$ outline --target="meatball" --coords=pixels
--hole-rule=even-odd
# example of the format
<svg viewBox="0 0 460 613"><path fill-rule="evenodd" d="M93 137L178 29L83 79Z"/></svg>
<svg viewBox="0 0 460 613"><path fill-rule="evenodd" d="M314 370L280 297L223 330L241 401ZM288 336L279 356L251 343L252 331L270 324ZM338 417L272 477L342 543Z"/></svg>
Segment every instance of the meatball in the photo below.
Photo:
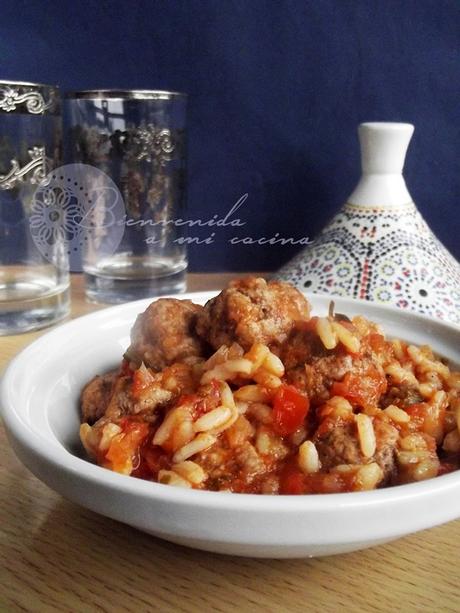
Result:
<svg viewBox="0 0 460 613"><path fill-rule="evenodd" d="M396 475L396 462L395 464L397 443L399 436L399 432L394 426L387 422L380 420L374 420L374 433L375 431L377 445L375 455L375 460L380 466L384 473L384 478L385 482L391 481Z"/></svg>
<svg viewBox="0 0 460 613"><path fill-rule="evenodd" d="M250 277L231 282L228 288L207 303L203 311L198 315L196 329L198 334L210 344L214 349L237 342L247 351L255 341L272 346L278 346L287 338L296 321L309 320L310 304L297 289L287 283L276 281L267 281L261 278Z"/></svg>
<svg viewBox="0 0 460 613"><path fill-rule="evenodd" d="M334 381L339 381L343 378L345 374L353 369L353 360L351 356L347 354L342 354L338 355L333 354L323 357L314 357L310 359L310 363L302 366L298 366L287 371L287 377L288 381L300 389L306 392L312 404L317 405L326 401L330 395L329 390Z"/></svg>
<svg viewBox="0 0 460 613"><path fill-rule="evenodd" d="M138 316L131 332L131 344L126 353L126 358L138 365L142 362L148 367L158 371L175 362L179 362L189 358L203 356L204 342L198 338L194 332L196 318L204 308L188 300L166 299L159 299L148 307L146 311Z"/></svg>
<svg viewBox="0 0 460 613"><path fill-rule="evenodd" d="M312 404L317 405L326 401L329 397L329 390L334 381L340 381L346 373L353 369L353 360L351 356L337 349L333 351L326 349L316 333L304 324L298 323L292 330L286 342L280 347L279 356L285 366L288 381L300 389L306 392Z"/></svg>
<svg viewBox="0 0 460 613"><path fill-rule="evenodd" d="M81 407L82 421L91 424L95 423L99 418L103 416L108 406L113 393L115 384L117 377L117 371L100 376L94 377L84 388L81 395Z"/></svg>
<svg viewBox="0 0 460 613"><path fill-rule="evenodd" d="M330 353L325 349L316 332L305 328L309 325L299 321L293 328L285 342L279 348L277 353L285 366L286 370L294 369L298 367L302 367L314 357L324 356Z"/></svg>
<svg viewBox="0 0 460 613"><path fill-rule="evenodd" d="M351 464L355 465L364 464L370 461L376 462L381 468L384 474L383 483L391 482L395 469L395 458L398 436L398 430L390 424L379 419L374 419L373 423L376 440L376 450L373 458L365 458L361 451L356 424L353 420L344 420L340 418L330 418L327 429L323 424L313 438L321 462L322 468L329 469L341 464Z"/></svg>
<svg viewBox="0 0 460 613"><path fill-rule="evenodd" d="M381 401L382 406L385 407L394 404L402 408L405 408L424 401L424 399L419 392L417 388L406 383L403 383L397 386L390 387L384 396Z"/></svg>

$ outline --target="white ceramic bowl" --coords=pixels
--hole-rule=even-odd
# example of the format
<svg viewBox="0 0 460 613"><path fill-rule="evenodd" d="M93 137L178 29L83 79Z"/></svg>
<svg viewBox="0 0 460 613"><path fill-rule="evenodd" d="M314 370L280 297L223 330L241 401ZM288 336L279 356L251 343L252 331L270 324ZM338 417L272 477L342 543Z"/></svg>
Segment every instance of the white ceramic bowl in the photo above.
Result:
<svg viewBox="0 0 460 613"><path fill-rule="evenodd" d="M427 481L368 492L323 495L277 496L220 493L182 489L150 482L118 474L92 464L84 458L78 435L79 422L78 399L83 384L96 373L101 373L117 365L129 341L129 332L137 314L145 309L150 301L140 301L103 310L59 326L30 345L11 362L3 378L1 394L4 420L9 438L18 457L36 476L65 497L92 510L167 540L201 549L230 554L278 558L329 555L368 547L446 522L460 516L460 471ZM399 310L347 299L334 298L337 312L364 315L382 324L387 333L418 344L429 343L435 351L458 365L460 361L460 328ZM330 297L310 295L315 313L326 313ZM213 294L201 293L182 296L202 303Z"/></svg>

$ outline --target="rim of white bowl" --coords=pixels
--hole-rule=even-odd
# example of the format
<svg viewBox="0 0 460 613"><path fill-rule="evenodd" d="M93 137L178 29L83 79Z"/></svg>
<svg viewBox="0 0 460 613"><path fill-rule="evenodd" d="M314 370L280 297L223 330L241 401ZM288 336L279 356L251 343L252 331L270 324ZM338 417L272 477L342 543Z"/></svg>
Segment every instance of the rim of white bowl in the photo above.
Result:
<svg viewBox="0 0 460 613"><path fill-rule="evenodd" d="M246 494L177 488L113 472L74 455L56 438L53 446L22 419L14 407L14 391L11 384L14 377L22 367L22 363L31 353L47 343L49 339L79 326L84 322L105 318L107 314L133 309L139 304L139 311L153 299L143 299L110 307L65 322L39 337L14 357L5 370L1 383L0 398L4 422L8 432L17 443L62 471L88 480L93 483L130 494L153 499L160 498L164 501L176 504L226 510L277 512L288 512L331 510L335 508L376 507L397 502L402 504L405 500L430 498L438 493L458 488L460 484L460 470L420 482L394 486L370 491L327 494L280 495ZM313 299L336 300L352 305L359 304L376 311L381 310L443 328L447 331L460 332L457 326L419 314L401 310L393 307L350 298L313 293ZM206 298L214 296L217 292L191 292L179 295L181 299ZM312 295L304 292L307 297Z"/></svg>

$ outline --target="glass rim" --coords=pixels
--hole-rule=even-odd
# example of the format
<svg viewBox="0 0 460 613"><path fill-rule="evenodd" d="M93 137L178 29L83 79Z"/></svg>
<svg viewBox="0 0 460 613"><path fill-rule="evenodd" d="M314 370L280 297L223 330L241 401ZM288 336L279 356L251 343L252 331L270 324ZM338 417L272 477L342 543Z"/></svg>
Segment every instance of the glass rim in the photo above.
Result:
<svg viewBox="0 0 460 613"><path fill-rule="evenodd" d="M68 91L63 94L64 99L126 99L149 100L167 100L175 98L188 98L187 94L181 92L164 90L123 89L96 89L92 90L80 90Z"/></svg>
<svg viewBox="0 0 460 613"><path fill-rule="evenodd" d="M11 80L4 80L0 79L0 87L9 85L14 86L30 87L41 88L45 88L59 90L59 85L48 84L36 82L19 81Z"/></svg>

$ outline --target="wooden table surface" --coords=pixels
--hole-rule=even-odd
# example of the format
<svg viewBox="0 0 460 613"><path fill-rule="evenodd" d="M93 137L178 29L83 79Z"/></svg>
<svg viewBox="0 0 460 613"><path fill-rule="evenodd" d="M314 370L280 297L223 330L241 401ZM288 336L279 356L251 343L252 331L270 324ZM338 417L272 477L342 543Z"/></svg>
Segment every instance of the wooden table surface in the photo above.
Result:
<svg viewBox="0 0 460 613"><path fill-rule="evenodd" d="M460 520L373 549L332 557L298 560L263 560L221 556L180 547L155 538L79 507L65 500L31 475L18 461L9 447L3 429L0 436L0 611L119 612L164 611L205 612L209 611L324 612L399 611L403 613L426 611L460 611ZM0 338L0 369L23 347L45 331ZM102 307L85 302L81 278L77 276L72 281L72 316L77 316ZM189 275L189 290L219 289L231 275Z"/></svg>

